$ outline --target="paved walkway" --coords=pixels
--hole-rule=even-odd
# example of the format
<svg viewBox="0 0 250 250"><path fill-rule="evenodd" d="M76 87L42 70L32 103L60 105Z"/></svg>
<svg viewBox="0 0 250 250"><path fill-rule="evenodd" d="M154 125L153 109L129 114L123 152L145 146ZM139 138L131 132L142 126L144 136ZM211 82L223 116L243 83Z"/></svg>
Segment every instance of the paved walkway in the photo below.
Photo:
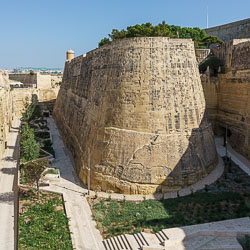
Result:
<svg viewBox="0 0 250 250"><path fill-rule="evenodd" d="M249 175L250 175L250 162L244 157L232 149L231 145L228 142L228 155L239 167ZM218 154L221 156L225 156L226 152L226 150L224 146L223 145L223 138L221 137L215 137L215 141L217 149Z"/></svg>
<svg viewBox="0 0 250 250"><path fill-rule="evenodd" d="M107 250L121 250L125 249L134 250L142 249L153 250L215 250L221 249L235 250L242 250L242 248L237 240L237 236L242 236L247 234L250 235L250 219L247 217L241 218L214 222L174 228L164 229L155 234L143 232L131 235L127 234L117 236L104 240L104 244Z"/></svg>
<svg viewBox="0 0 250 250"><path fill-rule="evenodd" d="M7 140L8 146L4 154L3 158L0 162L0 249L7 250L16 249L16 245L15 238L16 238L15 231L17 224L15 216L15 211L17 203L16 197L17 187L16 185L17 171L18 147L15 146L18 144L18 133L19 121L16 119L13 123L13 127L12 127Z"/></svg>
<svg viewBox="0 0 250 250"><path fill-rule="evenodd" d="M82 186L75 173L75 171L70 158L70 153L64 145L59 132L52 118L48 118L48 125L50 129L53 141L53 147L55 151L56 159L52 166L53 167L60 169L61 178L50 181L50 186L42 188L44 189L57 192L62 193L64 198L66 211L67 215L70 220L69 223L69 227L72 234L71 236L74 249L95 250L104 249L102 242L102 237L98 229L96 229L96 223L92 218L92 214L90 208L86 199L83 195L87 193L87 190Z"/></svg>
<svg viewBox="0 0 250 250"><path fill-rule="evenodd" d="M86 198L84 196L87 192L87 190L77 178L71 159L71 154L64 145L62 139L53 119L48 117L48 125L52 134L53 144L56 156L56 160L51 166L60 169L61 178L58 178L50 181L50 187L44 187L44 189L56 192L63 193L67 215L70 219L69 224L70 230L72 233L72 242L75 249L93 250L104 249L102 242L102 237L100 233L96 228L96 223L92 218L92 214ZM180 196L187 195L194 191L204 188L205 185L212 183L218 179L222 174L224 169L224 165L220 157L218 165L209 175L199 182L187 188L183 189L179 192ZM146 196L140 195L125 195L126 200L158 199L162 198L161 194L159 194L159 198L157 195ZM229 154L236 163L240 165L240 167L245 168L247 162L243 162L243 160L238 157L232 149L230 149ZM216 138L216 144L219 155L223 156L225 149L220 144L220 140ZM164 199L178 196L176 192L165 193ZM120 194L111 194L111 199L123 199L124 195ZM110 194L99 192L96 195L103 197L109 197ZM244 171L250 170L248 167ZM95 192L91 192L92 196Z"/></svg>

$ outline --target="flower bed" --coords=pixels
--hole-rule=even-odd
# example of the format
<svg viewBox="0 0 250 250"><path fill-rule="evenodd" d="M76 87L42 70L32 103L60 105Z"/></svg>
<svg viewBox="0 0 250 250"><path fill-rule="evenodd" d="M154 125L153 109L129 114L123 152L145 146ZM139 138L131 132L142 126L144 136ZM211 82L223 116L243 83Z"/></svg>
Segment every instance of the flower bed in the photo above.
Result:
<svg viewBox="0 0 250 250"><path fill-rule="evenodd" d="M68 219L65 213L64 209L63 200L61 195L52 193L42 192L40 200L37 200L34 190L20 190L19 209L19 226L18 249L73 249L71 241L70 233L68 225Z"/></svg>

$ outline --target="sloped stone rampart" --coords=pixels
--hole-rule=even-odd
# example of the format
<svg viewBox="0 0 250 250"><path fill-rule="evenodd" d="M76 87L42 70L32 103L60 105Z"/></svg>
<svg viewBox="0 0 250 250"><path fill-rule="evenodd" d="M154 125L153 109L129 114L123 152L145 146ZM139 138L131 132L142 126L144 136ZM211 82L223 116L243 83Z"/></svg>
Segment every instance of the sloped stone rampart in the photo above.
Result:
<svg viewBox="0 0 250 250"><path fill-rule="evenodd" d="M73 155L78 173L83 182L87 184L88 147L91 153L91 188L100 191L110 191L128 194L150 194L160 191L166 191L177 190L183 187L194 183L201 179L213 170L217 163L217 156L211 127L208 122L205 110L205 101L198 71L193 42L187 39L172 39L160 37L148 38L125 39L116 41L90 52L85 56L79 56L65 64L63 79L54 110L54 117L65 141Z"/></svg>

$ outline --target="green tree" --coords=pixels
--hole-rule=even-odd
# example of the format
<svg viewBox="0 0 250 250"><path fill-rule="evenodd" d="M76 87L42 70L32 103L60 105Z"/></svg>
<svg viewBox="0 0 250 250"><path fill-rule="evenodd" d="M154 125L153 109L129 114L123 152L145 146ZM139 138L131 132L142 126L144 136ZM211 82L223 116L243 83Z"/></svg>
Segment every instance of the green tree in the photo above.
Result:
<svg viewBox="0 0 250 250"><path fill-rule="evenodd" d="M37 195L38 199L40 199L40 193L39 186L39 182L45 169L49 167L49 162L47 158L42 158L36 160L30 161L23 165L22 172L23 170L25 180L27 184L28 183L31 187L34 183L36 185Z"/></svg>
<svg viewBox="0 0 250 250"><path fill-rule="evenodd" d="M37 105L35 97L32 97L32 102L30 104L26 103L25 108L26 111L23 113L22 114L22 120L26 122L30 121L35 110Z"/></svg>
<svg viewBox="0 0 250 250"><path fill-rule="evenodd" d="M105 37L106 38L104 38L100 41L98 45L100 46L98 47L100 47L111 42L110 39Z"/></svg>
<svg viewBox="0 0 250 250"><path fill-rule="evenodd" d="M213 44L223 44L223 41L219 39L219 38L215 36L210 35L208 36L207 36L200 40L199 42L201 46L205 46L208 47Z"/></svg>
<svg viewBox="0 0 250 250"><path fill-rule="evenodd" d="M134 37L149 37L160 36L174 38L188 38L193 40L196 47L207 47L214 43L222 43L222 41L215 37L208 36L205 31L197 27L191 28L187 27L183 27L172 25L168 25L164 20L163 22L155 26L148 22L142 25L137 24L133 26L128 26L126 30L124 28L120 31L117 29L113 29L109 35L110 39L106 38L102 39L99 43L99 47L112 41L119 39Z"/></svg>

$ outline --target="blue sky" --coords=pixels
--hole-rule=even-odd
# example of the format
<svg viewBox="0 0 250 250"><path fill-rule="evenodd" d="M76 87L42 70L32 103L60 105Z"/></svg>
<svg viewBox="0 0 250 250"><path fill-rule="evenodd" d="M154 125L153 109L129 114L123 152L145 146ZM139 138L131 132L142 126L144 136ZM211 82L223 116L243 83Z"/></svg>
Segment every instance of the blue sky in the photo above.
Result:
<svg viewBox="0 0 250 250"><path fill-rule="evenodd" d="M99 41L109 33L114 28L121 29L133 24L149 22L157 24L164 20L169 24L172 24L189 27L196 27L205 28L206 24L206 6L208 6L209 16L209 27L214 26L247 18L249 18L250 8L250 0L173 0L112 0L0 0L0 68L4 69L23 66L42 67L63 67L65 59L66 50L71 48L79 55L96 48Z"/></svg>

